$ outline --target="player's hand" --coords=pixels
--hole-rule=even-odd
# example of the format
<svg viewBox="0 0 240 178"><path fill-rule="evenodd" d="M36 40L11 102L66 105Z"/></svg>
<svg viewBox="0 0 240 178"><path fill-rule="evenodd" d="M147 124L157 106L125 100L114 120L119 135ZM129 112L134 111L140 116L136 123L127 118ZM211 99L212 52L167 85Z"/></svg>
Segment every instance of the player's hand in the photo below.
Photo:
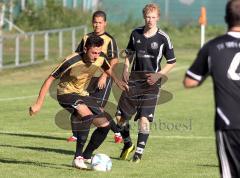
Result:
<svg viewBox="0 0 240 178"><path fill-rule="evenodd" d="M115 80L115 82L120 89L124 91L128 91L129 89L129 87L126 82L119 80Z"/></svg>
<svg viewBox="0 0 240 178"><path fill-rule="evenodd" d="M41 108L42 107L37 104L35 104L29 107L29 115L32 116L36 114L36 113L40 111Z"/></svg>
<svg viewBox="0 0 240 178"><path fill-rule="evenodd" d="M153 85L160 79L162 75L158 73L148 73L150 74L146 74L147 78L147 82L149 85Z"/></svg>
<svg viewBox="0 0 240 178"><path fill-rule="evenodd" d="M127 83L128 83L129 77L129 72L128 71L124 71L123 73L122 80Z"/></svg>
<svg viewBox="0 0 240 178"><path fill-rule="evenodd" d="M101 89L105 88L106 87L106 83L107 77L103 75L99 78L98 83L98 88Z"/></svg>

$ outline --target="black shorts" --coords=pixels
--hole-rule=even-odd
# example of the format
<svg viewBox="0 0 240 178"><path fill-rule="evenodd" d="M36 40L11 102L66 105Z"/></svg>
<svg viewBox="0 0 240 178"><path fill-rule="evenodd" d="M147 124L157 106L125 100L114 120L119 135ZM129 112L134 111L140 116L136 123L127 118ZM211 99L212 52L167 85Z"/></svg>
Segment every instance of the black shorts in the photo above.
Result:
<svg viewBox="0 0 240 178"><path fill-rule="evenodd" d="M107 78L106 83L106 87L102 89L99 89L98 87L98 83L99 77L93 77L90 82L88 86L87 90L89 93L91 97L95 97L97 101L101 107L105 107L105 106L107 102L111 91L112 83L112 79L109 77Z"/></svg>
<svg viewBox="0 0 240 178"><path fill-rule="evenodd" d="M90 96L81 96L75 93L73 93L69 94L57 95L57 98L60 105L71 113L70 118L72 131L81 131L89 129L89 128L91 125L94 118L100 118L104 117L109 121L113 118L103 111L102 107L100 107L95 98L94 98ZM84 119L78 114L76 109L78 104L85 104L90 109L93 114ZM70 119L67 117L63 118L61 119ZM60 119L63 116L59 116Z"/></svg>
<svg viewBox="0 0 240 178"><path fill-rule="evenodd" d="M63 108L67 109L70 113L74 113L78 104L83 104L87 105L90 110L91 110L94 115L98 115L102 113L102 108L101 110L100 106L96 100L96 99L90 96L80 96L79 94L75 93L71 93L69 94L57 95L57 99L59 103Z"/></svg>
<svg viewBox="0 0 240 178"><path fill-rule="evenodd" d="M129 82L129 91L125 92L123 92L121 96L118 104L116 116L120 116L127 120L131 119L131 118L136 112L135 120L134 118L135 121L142 117L146 117L151 122L153 121L154 117L155 108L159 97L159 85L149 85L145 82L141 83L137 82L133 83Z"/></svg>
<svg viewBox="0 0 240 178"><path fill-rule="evenodd" d="M229 178L227 177L235 178L239 178L240 176L240 130L219 130L217 131L216 132L216 137L217 151L220 167L220 171L222 178Z"/></svg>

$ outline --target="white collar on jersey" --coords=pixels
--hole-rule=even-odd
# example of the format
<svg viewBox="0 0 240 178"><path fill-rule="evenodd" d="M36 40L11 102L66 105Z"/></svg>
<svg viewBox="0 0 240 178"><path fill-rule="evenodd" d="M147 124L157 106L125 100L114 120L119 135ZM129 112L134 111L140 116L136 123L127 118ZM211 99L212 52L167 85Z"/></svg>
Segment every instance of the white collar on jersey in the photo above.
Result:
<svg viewBox="0 0 240 178"><path fill-rule="evenodd" d="M236 38L240 38L240 32L229 31L228 33L227 31L227 34Z"/></svg>

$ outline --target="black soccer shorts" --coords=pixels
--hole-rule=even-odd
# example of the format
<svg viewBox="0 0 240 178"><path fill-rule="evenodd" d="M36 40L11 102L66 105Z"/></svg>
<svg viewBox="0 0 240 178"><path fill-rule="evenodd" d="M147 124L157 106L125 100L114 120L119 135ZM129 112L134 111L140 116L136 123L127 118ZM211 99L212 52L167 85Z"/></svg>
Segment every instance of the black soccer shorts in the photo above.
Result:
<svg viewBox="0 0 240 178"><path fill-rule="evenodd" d="M239 178L240 176L240 130L220 130L216 131L216 139L217 151L220 167L220 173L222 177L223 178L229 178L227 177L235 178Z"/></svg>
<svg viewBox="0 0 240 178"><path fill-rule="evenodd" d="M75 111L78 104L83 104L87 105L89 109L93 112L94 115L98 115L102 113L100 106L97 101L94 97L86 96L80 96L79 94L75 93L71 93L69 94L57 95L57 99L59 103L62 107L66 109L71 113L73 113Z"/></svg>
<svg viewBox="0 0 240 178"><path fill-rule="evenodd" d="M80 96L80 95L76 93L73 93L69 94L57 95L57 99L60 105L71 113L71 125L72 131L78 131L85 130L89 129L89 128L92 123L93 119L102 115L103 117L105 116L100 106L94 97L86 96ZM86 118L82 119L81 115L80 117L76 109L78 105L79 104L85 104L90 109L93 114L92 116L88 116L87 120Z"/></svg>
<svg viewBox="0 0 240 178"><path fill-rule="evenodd" d="M107 102L111 91L112 84L112 80L109 76L106 81L106 85L105 88L101 89L98 88L98 83L99 77L93 77L90 82L88 86L87 90L89 93L91 97L95 97L98 103L101 107L105 107L105 106Z"/></svg>
<svg viewBox="0 0 240 178"><path fill-rule="evenodd" d="M151 85L151 86L145 83L144 84L137 82L133 83L129 83L129 91L124 91L121 96L118 104L116 116L120 116L127 120L131 119L131 118L136 112L136 115L134 121L138 120L142 117L146 117L151 122L152 122L154 118L154 114L156 106L159 96L159 86L157 85Z"/></svg>

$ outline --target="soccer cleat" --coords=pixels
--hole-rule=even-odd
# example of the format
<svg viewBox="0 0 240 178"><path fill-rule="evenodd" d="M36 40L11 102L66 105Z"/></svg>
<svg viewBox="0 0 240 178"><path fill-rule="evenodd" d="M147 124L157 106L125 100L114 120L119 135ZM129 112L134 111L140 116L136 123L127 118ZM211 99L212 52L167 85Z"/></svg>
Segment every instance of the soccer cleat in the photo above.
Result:
<svg viewBox="0 0 240 178"><path fill-rule="evenodd" d="M72 166L79 169L88 169L87 165L84 163L84 158L80 156L79 156L75 158L72 163Z"/></svg>
<svg viewBox="0 0 240 178"><path fill-rule="evenodd" d="M130 147L128 145L128 148L125 144L120 155L120 159L123 160L127 160L128 156L129 156L129 154L135 150L135 147L133 143Z"/></svg>
<svg viewBox="0 0 240 178"><path fill-rule="evenodd" d="M77 138L74 136L70 136L72 137L67 138L67 142L73 142L77 141Z"/></svg>
<svg viewBox="0 0 240 178"><path fill-rule="evenodd" d="M123 140L122 136L120 135L121 136L117 135L114 135L115 144L116 143L121 143Z"/></svg>
<svg viewBox="0 0 240 178"><path fill-rule="evenodd" d="M142 158L138 155L134 154L134 155L130 161L130 162L135 163L140 163L141 159Z"/></svg>

